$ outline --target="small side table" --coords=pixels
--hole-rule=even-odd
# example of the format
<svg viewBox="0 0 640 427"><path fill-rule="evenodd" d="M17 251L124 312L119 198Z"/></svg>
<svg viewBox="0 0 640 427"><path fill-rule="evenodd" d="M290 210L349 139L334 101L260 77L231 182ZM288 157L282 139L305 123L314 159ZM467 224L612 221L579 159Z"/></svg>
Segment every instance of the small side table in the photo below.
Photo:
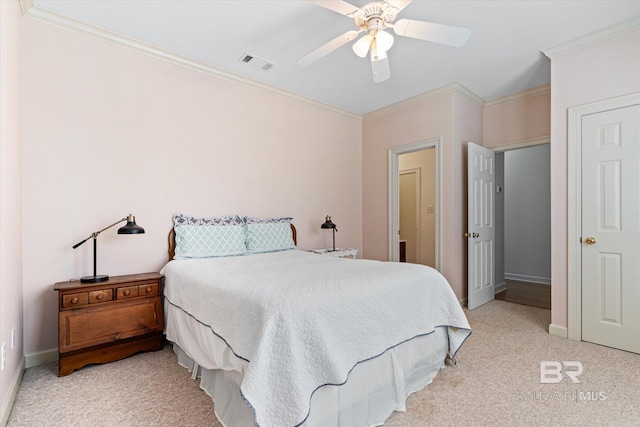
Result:
<svg viewBox="0 0 640 427"><path fill-rule="evenodd" d="M162 295L163 275L156 273L147 273L121 276L112 276L108 280L97 283L83 283L79 281L59 282L54 285L54 290L58 291L59 369L59 376L65 376L88 364L105 363L122 359L141 351L154 351L162 349L164 321L163 316Z"/></svg>
<svg viewBox="0 0 640 427"><path fill-rule="evenodd" d="M312 250L313 253L327 255L335 257L339 257L344 258L349 257L355 259L357 255L358 250L351 248L336 248L335 252L331 249L316 249Z"/></svg>

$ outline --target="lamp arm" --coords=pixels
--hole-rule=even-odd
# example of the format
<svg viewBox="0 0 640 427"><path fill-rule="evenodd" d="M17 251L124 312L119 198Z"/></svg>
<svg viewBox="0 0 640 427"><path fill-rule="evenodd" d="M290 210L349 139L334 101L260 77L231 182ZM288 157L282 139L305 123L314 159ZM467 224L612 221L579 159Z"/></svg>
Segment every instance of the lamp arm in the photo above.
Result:
<svg viewBox="0 0 640 427"><path fill-rule="evenodd" d="M74 245L72 248L75 249L90 239L95 239L102 232L120 223L120 222L127 221L128 217L125 217L104 228L98 231L93 233L88 237L82 241Z"/></svg>

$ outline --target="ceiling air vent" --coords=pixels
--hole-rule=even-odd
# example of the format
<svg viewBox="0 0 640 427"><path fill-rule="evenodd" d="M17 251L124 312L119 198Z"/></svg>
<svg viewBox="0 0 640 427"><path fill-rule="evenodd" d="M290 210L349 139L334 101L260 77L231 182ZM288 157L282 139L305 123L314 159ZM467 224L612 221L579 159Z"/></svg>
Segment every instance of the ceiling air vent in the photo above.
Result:
<svg viewBox="0 0 640 427"><path fill-rule="evenodd" d="M244 54L240 57L239 61L248 65L253 68L258 69L263 71L267 71L273 68L275 65L261 58L248 54Z"/></svg>

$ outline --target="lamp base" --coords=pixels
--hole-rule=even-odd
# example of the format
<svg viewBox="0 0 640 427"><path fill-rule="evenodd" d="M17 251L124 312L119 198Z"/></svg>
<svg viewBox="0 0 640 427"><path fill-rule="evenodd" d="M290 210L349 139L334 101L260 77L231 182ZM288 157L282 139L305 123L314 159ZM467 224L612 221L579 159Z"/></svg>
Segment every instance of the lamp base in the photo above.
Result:
<svg viewBox="0 0 640 427"><path fill-rule="evenodd" d="M101 282L106 281L109 279L109 275L96 275L94 276L86 276L81 278L81 283L97 283Z"/></svg>

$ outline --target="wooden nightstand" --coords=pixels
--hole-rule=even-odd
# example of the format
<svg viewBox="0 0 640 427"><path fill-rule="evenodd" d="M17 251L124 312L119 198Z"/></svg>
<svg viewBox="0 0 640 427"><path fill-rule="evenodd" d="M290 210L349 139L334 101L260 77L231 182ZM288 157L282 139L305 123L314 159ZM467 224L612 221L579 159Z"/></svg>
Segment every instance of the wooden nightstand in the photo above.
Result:
<svg viewBox="0 0 640 427"><path fill-rule="evenodd" d="M336 248L335 252L331 249L317 249L311 251L314 253L344 258L349 257L355 259L357 255L358 250L351 248Z"/></svg>
<svg viewBox="0 0 640 427"><path fill-rule="evenodd" d="M78 281L58 282L53 288L59 293L59 314L58 318L59 342L59 376L65 376L88 364L111 362L125 358L141 351L154 351L162 349L164 321L161 294L162 296L163 275L156 273L146 273L111 277L106 281L98 283L82 283Z"/></svg>

